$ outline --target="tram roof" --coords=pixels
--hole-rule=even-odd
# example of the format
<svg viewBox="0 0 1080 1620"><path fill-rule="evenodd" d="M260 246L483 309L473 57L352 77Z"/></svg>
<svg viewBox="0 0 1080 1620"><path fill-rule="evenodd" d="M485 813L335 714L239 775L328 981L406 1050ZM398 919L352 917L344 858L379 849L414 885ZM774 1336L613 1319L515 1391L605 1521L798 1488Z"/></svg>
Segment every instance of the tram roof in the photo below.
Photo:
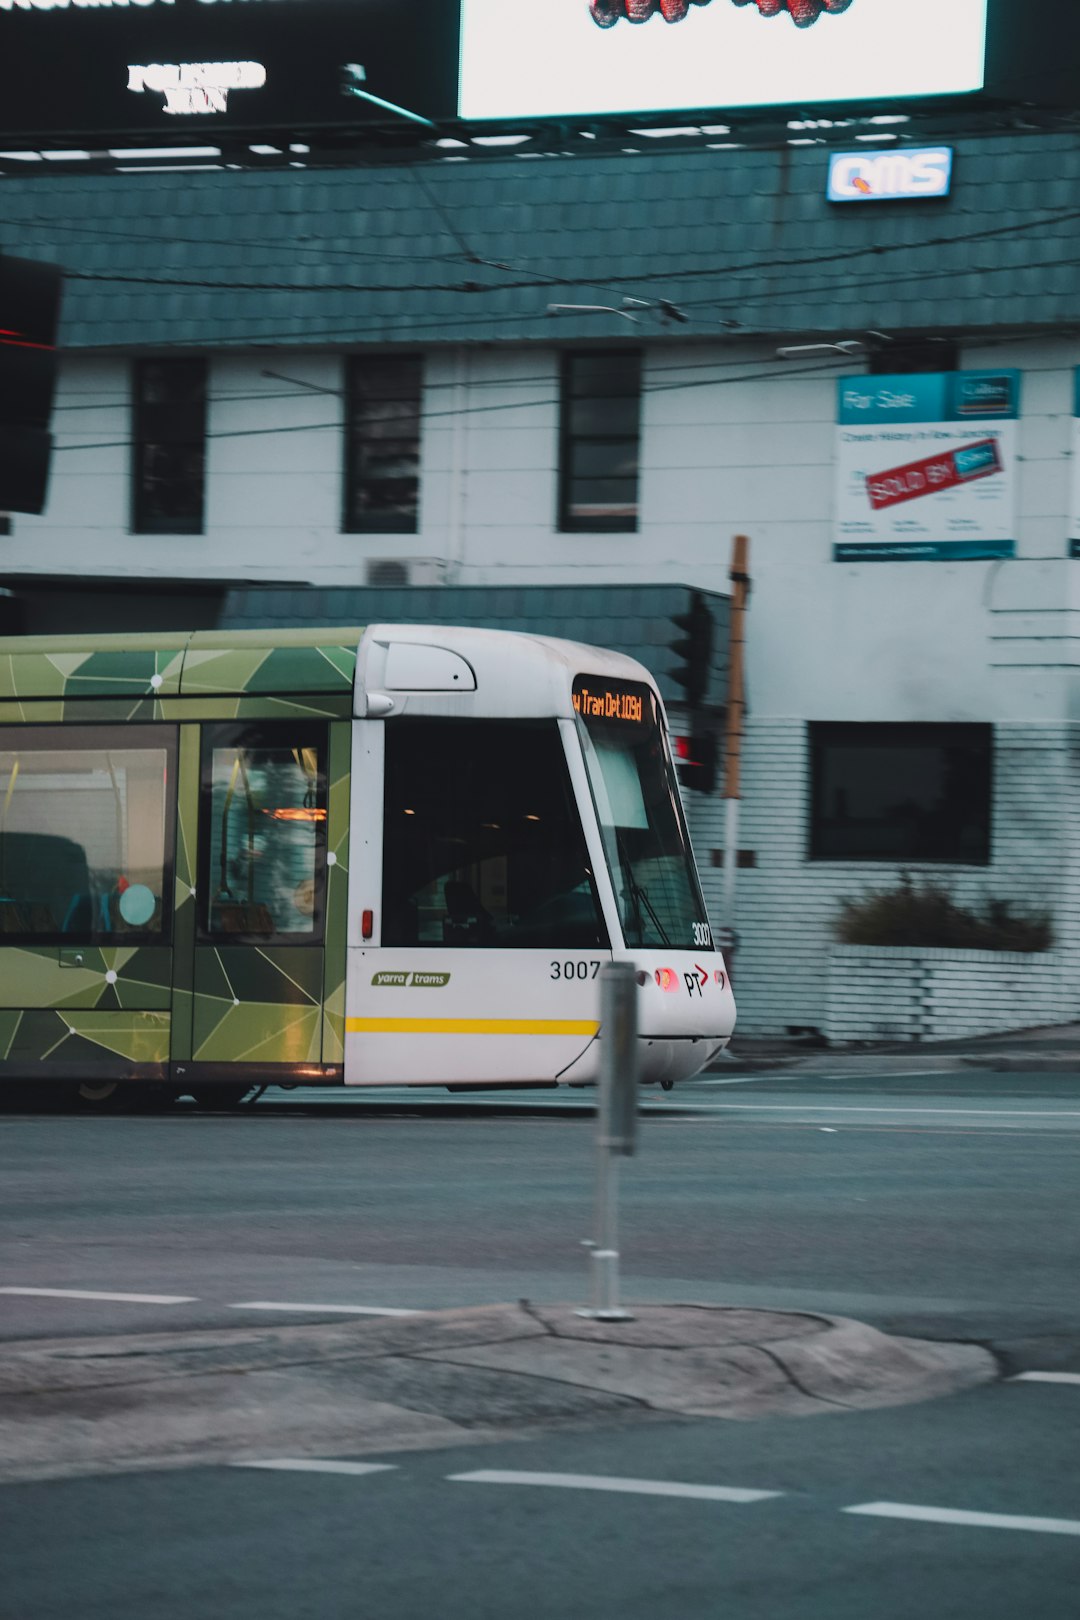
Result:
<svg viewBox="0 0 1080 1620"><path fill-rule="evenodd" d="M13 699L245 695L321 692L351 693L362 627L343 627L197 631L110 635L0 638L0 698Z"/></svg>

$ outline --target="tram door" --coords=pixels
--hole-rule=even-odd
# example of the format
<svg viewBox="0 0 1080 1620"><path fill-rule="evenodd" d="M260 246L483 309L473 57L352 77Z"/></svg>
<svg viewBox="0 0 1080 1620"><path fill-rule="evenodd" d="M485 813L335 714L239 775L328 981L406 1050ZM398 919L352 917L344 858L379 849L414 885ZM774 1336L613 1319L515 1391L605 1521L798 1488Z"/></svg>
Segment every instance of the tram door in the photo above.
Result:
<svg viewBox="0 0 1080 1620"><path fill-rule="evenodd" d="M328 871L329 759L331 732L340 732L346 747L349 727L304 717L293 720L236 720L186 727L182 762L177 897L183 901L184 863L194 892L194 906L178 906L176 1008L186 1010L188 1031L177 1029L175 1077L190 1084L230 1082L247 1085L320 1078L324 1062L324 1003L327 992ZM344 918L343 896L333 907Z"/></svg>
<svg viewBox="0 0 1080 1620"><path fill-rule="evenodd" d="M577 1063L597 1036L600 967L612 955L558 720L515 721L404 715L387 720L359 722L354 778L364 789L355 794L345 1079L353 1084L551 1082Z"/></svg>

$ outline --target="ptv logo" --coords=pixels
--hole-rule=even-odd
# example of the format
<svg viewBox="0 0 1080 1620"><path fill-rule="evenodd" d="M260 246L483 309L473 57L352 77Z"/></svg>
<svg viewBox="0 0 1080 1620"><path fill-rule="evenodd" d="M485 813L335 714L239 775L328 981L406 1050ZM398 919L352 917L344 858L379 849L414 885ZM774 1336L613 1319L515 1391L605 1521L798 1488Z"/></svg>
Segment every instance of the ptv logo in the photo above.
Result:
<svg viewBox="0 0 1080 1620"><path fill-rule="evenodd" d="M709 975L707 971L698 964L694 964L695 971L686 971L683 976L688 995L702 996L704 986L708 981Z"/></svg>

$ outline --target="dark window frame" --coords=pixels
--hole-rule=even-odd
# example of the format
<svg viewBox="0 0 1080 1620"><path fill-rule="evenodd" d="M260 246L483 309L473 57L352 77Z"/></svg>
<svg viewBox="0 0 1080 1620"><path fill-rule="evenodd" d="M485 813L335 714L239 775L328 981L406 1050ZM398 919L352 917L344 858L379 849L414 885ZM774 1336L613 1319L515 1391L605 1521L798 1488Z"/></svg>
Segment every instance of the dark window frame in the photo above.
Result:
<svg viewBox="0 0 1080 1620"><path fill-rule="evenodd" d="M564 533L637 533L640 519L641 431L641 406L643 395L643 356L640 349L565 350L561 357L559 398L558 531ZM580 452L599 446L614 449L621 445L633 447L633 497L627 504L633 512L575 512L575 487L586 478L576 470ZM632 399L636 402L636 420L633 435L623 432L583 431L574 424L575 407L588 402L623 401ZM590 366L600 367L605 363L625 364L633 361L636 372L634 389L620 392L585 392L582 374ZM590 481L597 482L600 475L594 475Z"/></svg>
<svg viewBox="0 0 1080 1620"><path fill-rule="evenodd" d="M374 534L416 534L420 533L421 495L421 467L425 370L424 355L416 353L372 353L345 357L344 467L341 529L343 533ZM409 446L416 472L404 475L364 474L365 451L382 445ZM364 490L389 496L394 485L411 486L410 499L373 507L369 516L362 511ZM393 404L404 406L399 421L408 424L411 406L412 429L395 437L379 430L394 423ZM391 372L398 369L399 385L379 392L379 374ZM369 415L365 415L364 405L372 407ZM379 408L387 412L380 421Z"/></svg>
<svg viewBox="0 0 1080 1620"><path fill-rule="evenodd" d="M158 722L118 727L92 723L59 724L35 723L28 726L3 726L0 730L0 748L30 751L65 753L164 751L166 758L162 876L159 926L155 928L126 927L122 930L97 928L43 931L15 930L0 933L0 947L29 946L46 948L56 946L128 947L171 946L173 941L177 816L178 726Z"/></svg>
<svg viewBox="0 0 1080 1620"><path fill-rule="evenodd" d="M993 857L994 779L995 738L993 724L970 722L810 722L808 726L808 760L809 766L807 858L813 862L888 864L895 866L943 865L989 866ZM889 748L913 750L942 749L942 776L951 768L956 774L965 763L970 812L977 799L980 803L965 825L955 821L955 808L942 799L919 812L900 805L894 812L892 843L885 822L878 847L867 846L865 829L874 825L869 819L850 821L854 847L862 836L863 847L843 848L843 834L825 812L827 754L829 750L881 750ZM907 813L907 844L894 836L900 811Z"/></svg>
<svg viewBox="0 0 1080 1620"><path fill-rule="evenodd" d="M256 946L260 947L297 946L322 949L325 943L327 879L327 825L329 806L329 735L327 723L305 717L292 721L206 721L201 728L200 740L196 938L199 946ZM220 889L220 873L212 870L213 762L215 750L239 746L239 738L249 748L288 749L316 747L319 763L316 805L327 813L315 823L314 893L311 930L300 931L275 930L271 933L211 928L210 905Z"/></svg>
<svg viewBox="0 0 1080 1620"><path fill-rule="evenodd" d="M202 357L141 358L134 362L132 384L131 530L138 534L200 534L205 532L208 392L208 361ZM155 374L187 381L189 398L153 399ZM179 465L184 456L191 467L190 476L179 476L176 471L154 474L155 460L167 467Z"/></svg>

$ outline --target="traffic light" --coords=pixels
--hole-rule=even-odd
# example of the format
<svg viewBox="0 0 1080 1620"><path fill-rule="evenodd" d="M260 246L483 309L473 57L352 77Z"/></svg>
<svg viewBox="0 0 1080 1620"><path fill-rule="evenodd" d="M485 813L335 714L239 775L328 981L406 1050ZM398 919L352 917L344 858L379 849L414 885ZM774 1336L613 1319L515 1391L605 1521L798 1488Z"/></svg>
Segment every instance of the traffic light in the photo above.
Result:
<svg viewBox="0 0 1080 1620"><path fill-rule="evenodd" d="M686 635L670 642L670 650L681 662L681 667L677 666L670 671L671 680L683 688L687 705L694 709L699 708L708 694L713 638L713 617L699 592L693 590L689 609L686 613L672 616L672 623Z"/></svg>
<svg viewBox="0 0 1080 1620"><path fill-rule="evenodd" d="M717 735L712 731L696 733L675 739L676 764L680 783L686 789L701 792L712 792L716 782L718 755Z"/></svg>
<svg viewBox="0 0 1080 1620"><path fill-rule="evenodd" d="M60 265L0 255L0 510L39 513L44 509L52 444L49 428L57 370L55 347L63 273Z"/></svg>

